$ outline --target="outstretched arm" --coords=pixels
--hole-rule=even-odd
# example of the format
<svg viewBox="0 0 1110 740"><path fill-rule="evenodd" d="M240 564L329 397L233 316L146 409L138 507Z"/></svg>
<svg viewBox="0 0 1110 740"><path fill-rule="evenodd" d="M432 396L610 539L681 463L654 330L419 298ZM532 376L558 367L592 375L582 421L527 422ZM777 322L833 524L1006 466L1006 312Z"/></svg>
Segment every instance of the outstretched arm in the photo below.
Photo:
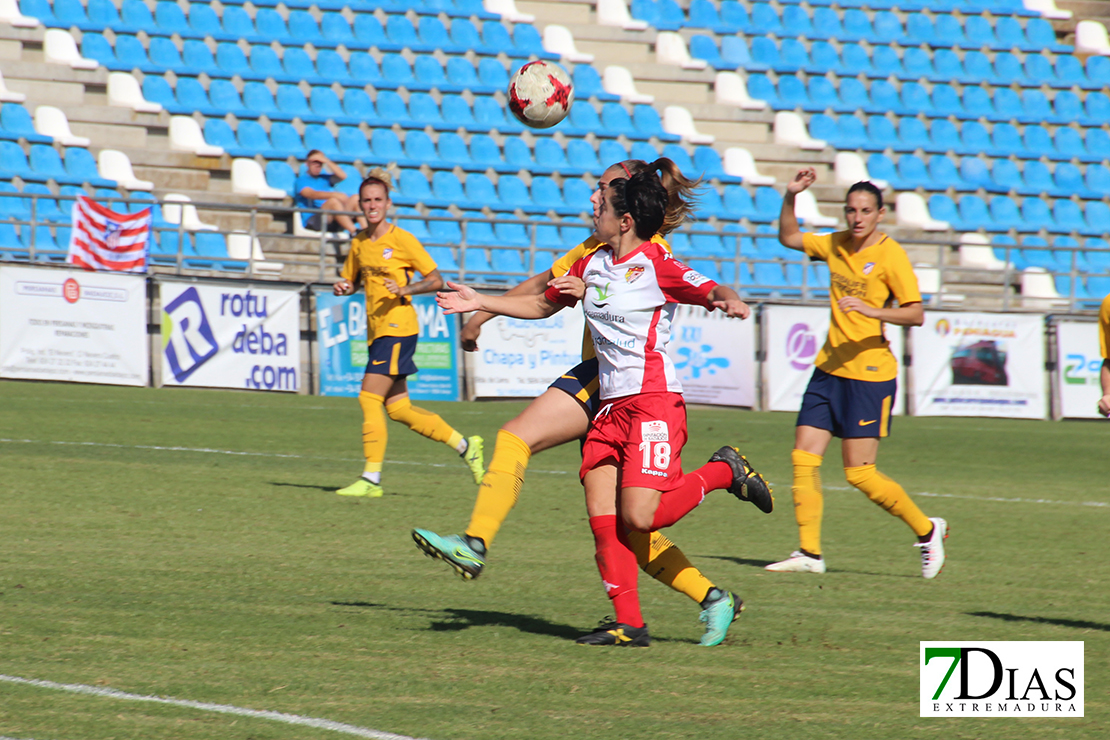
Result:
<svg viewBox="0 0 1110 740"><path fill-rule="evenodd" d="M903 326L922 326L924 322L924 312L923 305L919 302L910 303L894 308L876 308L868 305L860 298L853 296L845 296L838 300L838 307L845 313L856 311L869 318L877 319L883 322Z"/></svg>
<svg viewBox="0 0 1110 740"><path fill-rule="evenodd" d="M798 171L795 177L787 186L784 194L782 207L779 220L779 242L790 249L803 250L803 236L795 214L795 197L815 182L816 174L812 166Z"/></svg>
<svg viewBox="0 0 1110 740"><path fill-rule="evenodd" d="M465 323L460 333L460 341L464 351L472 352L478 349L478 339L482 325L496 315L485 311L477 311ZM542 295L553 277L552 272L549 270L531 277L506 292L504 296L525 295Z"/></svg>
<svg viewBox="0 0 1110 740"><path fill-rule="evenodd" d="M436 294L436 301L446 314L462 313L474 311L484 311L494 315L502 315L525 319L541 319L552 315L565 306L550 300L542 293L538 295L521 293L516 295L491 296L480 294L468 286L447 281L447 286L456 292L440 292Z"/></svg>
<svg viewBox="0 0 1110 740"><path fill-rule="evenodd" d="M719 284L708 293L709 302L716 308L726 313L727 316L734 318L747 319L751 313L750 307L740 299L738 294L730 287Z"/></svg>

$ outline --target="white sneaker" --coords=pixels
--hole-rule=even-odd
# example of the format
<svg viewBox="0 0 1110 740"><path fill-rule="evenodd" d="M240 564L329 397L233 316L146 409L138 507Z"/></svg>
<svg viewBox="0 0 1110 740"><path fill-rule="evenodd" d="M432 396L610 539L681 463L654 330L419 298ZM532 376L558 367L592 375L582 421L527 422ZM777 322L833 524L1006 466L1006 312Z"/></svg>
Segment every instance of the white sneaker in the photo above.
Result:
<svg viewBox="0 0 1110 740"><path fill-rule="evenodd" d="M922 567L922 574L925 579L932 579L939 574L945 562L944 540L948 535L948 526L945 520L940 518L929 518L933 525L933 531L928 541L915 543L915 547L921 547Z"/></svg>
<svg viewBox="0 0 1110 740"><path fill-rule="evenodd" d="M790 557L782 561L765 566L765 570L776 572L793 572L826 573L826 565L823 558L813 558L800 551L794 551Z"/></svg>

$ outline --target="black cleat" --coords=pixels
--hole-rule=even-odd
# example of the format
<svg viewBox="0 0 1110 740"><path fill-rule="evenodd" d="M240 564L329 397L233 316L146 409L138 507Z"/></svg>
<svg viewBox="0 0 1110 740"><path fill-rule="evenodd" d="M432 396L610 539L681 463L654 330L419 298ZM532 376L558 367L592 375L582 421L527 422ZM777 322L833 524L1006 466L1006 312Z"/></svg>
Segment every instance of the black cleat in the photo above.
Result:
<svg viewBox="0 0 1110 740"><path fill-rule="evenodd" d="M771 487L761 475L753 469L746 459L739 452L736 448L729 446L724 446L712 455L708 462L726 462L733 471L733 483L727 490L741 500L751 502L764 513L772 513L774 503Z"/></svg>
<svg viewBox="0 0 1110 740"><path fill-rule="evenodd" d="M599 631L581 637L576 640L576 644L583 645L638 647L649 647L650 639L646 623L642 628L636 628L620 623L612 622L599 625Z"/></svg>

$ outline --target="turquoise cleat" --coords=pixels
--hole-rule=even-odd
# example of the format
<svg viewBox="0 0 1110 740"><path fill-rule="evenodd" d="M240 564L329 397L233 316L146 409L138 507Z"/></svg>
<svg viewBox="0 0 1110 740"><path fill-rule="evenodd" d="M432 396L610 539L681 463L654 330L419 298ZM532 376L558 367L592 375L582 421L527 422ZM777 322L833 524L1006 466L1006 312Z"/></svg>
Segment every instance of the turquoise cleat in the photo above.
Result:
<svg viewBox="0 0 1110 740"><path fill-rule="evenodd" d="M699 620L707 624L705 633L699 643L700 646L715 646L723 642L732 623L737 619L744 608L743 601L733 593L725 591L723 596L707 605L700 615Z"/></svg>
<svg viewBox="0 0 1110 740"><path fill-rule="evenodd" d="M480 554L471 547L462 535L441 536L429 530L414 529L411 534L419 549L431 557L442 560L452 567L464 580L472 580L480 575L485 565L484 553Z"/></svg>

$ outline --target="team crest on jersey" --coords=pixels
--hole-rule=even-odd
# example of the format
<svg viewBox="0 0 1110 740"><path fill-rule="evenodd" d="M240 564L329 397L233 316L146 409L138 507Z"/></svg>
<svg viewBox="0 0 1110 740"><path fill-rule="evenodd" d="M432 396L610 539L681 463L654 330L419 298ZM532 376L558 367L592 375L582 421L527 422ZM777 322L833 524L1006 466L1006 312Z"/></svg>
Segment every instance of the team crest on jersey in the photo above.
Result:
<svg viewBox="0 0 1110 740"><path fill-rule="evenodd" d="M627 283L633 283L644 273L645 269L643 266L633 266L628 268L624 276Z"/></svg>
<svg viewBox="0 0 1110 740"><path fill-rule="evenodd" d="M388 247L383 249L383 258L387 260L391 258L393 254L393 249Z"/></svg>
<svg viewBox="0 0 1110 740"><path fill-rule="evenodd" d="M641 423L641 441L648 442L664 442L669 441L668 425L664 420L653 420Z"/></svg>
<svg viewBox="0 0 1110 740"><path fill-rule="evenodd" d="M711 279L692 269L688 269L683 275L682 277L684 281L697 288Z"/></svg>
<svg viewBox="0 0 1110 740"><path fill-rule="evenodd" d="M864 275L870 275L873 270L875 266L875 262L868 262L863 267L862 271Z"/></svg>

